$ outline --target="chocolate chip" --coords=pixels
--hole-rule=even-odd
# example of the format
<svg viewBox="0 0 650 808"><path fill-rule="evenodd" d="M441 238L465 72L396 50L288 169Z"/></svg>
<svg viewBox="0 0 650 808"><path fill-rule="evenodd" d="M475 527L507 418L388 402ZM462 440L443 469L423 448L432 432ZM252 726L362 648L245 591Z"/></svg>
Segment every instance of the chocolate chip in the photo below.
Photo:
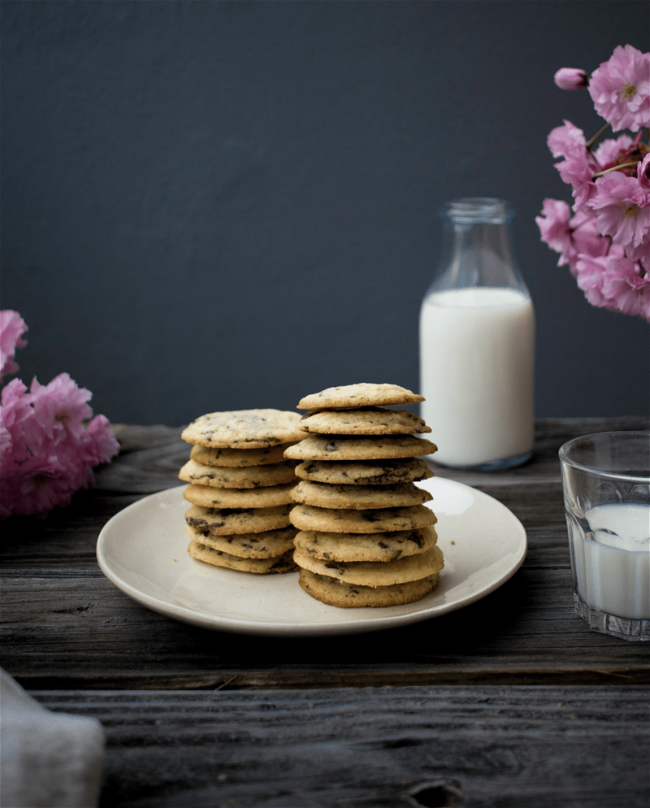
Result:
<svg viewBox="0 0 650 808"><path fill-rule="evenodd" d="M336 441L332 441L328 443L327 443L324 448L326 452L333 452L338 450L339 449L339 445Z"/></svg>
<svg viewBox="0 0 650 808"><path fill-rule="evenodd" d="M196 528L205 534L209 529L210 525L204 520L200 518L196 517L187 517L187 523Z"/></svg>
<svg viewBox="0 0 650 808"><path fill-rule="evenodd" d="M376 522L381 521L382 517L381 515L374 511L366 511L362 513L362 518L367 521L372 522Z"/></svg>
<svg viewBox="0 0 650 808"><path fill-rule="evenodd" d="M377 544L383 549L388 549L389 545L381 541Z"/></svg>
<svg viewBox="0 0 650 808"><path fill-rule="evenodd" d="M414 531L408 536L408 540L416 543L418 547L422 547L423 543L423 539L421 535L418 531Z"/></svg>
<svg viewBox="0 0 650 808"><path fill-rule="evenodd" d="M345 571L344 566L336 563L330 563L325 565L326 568L331 569L335 571L340 575L342 575Z"/></svg>

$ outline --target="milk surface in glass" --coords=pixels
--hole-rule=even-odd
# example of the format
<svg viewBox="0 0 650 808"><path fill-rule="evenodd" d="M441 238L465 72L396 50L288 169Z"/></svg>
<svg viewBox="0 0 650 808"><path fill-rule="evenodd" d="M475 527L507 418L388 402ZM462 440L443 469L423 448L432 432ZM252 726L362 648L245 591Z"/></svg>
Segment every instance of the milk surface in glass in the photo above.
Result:
<svg viewBox="0 0 650 808"><path fill-rule="evenodd" d="M421 414L433 431L438 449L434 459L450 466L475 466L502 458L520 456L530 451L533 443L534 393L534 311L528 295L514 288L474 286L432 292L423 301L420 318L421 393L426 399L421 406Z"/></svg>
<svg viewBox="0 0 650 808"><path fill-rule="evenodd" d="M572 520L570 524L570 537L572 545L572 560L577 589L580 596L587 605L607 614L628 619L650 619L650 506L642 503L614 503L597 506L586 511L584 515L586 533Z"/></svg>

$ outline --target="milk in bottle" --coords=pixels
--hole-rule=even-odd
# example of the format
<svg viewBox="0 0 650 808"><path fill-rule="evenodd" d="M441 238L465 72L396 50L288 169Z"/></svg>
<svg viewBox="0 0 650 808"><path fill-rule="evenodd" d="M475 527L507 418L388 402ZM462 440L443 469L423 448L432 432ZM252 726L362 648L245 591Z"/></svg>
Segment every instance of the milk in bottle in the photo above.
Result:
<svg viewBox="0 0 650 808"><path fill-rule="evenodd" d="M448 204L443 212L446 223L446 244L441 269L424 298L420 315L420 391L426 400L421 406L421 414L435 432L438 451L434 457L435 462L454 467L496 469L520 464L530 457L533 442L534 346L534 313L530 296L513 260L508 231L508 222L513 213L501 199L461 199Z"/></svg>

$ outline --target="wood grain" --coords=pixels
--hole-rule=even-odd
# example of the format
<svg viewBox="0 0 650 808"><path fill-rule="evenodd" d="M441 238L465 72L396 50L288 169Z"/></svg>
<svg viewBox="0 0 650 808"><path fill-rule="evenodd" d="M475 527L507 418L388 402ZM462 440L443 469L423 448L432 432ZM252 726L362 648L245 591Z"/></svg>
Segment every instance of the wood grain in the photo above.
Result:
<svg viewBox="0 0 650 808"><path fill-rule="evenodd" d="M123 447L119 458L98 472L96 488L76 494L70 507L55 510L44 519L12 517L3 524L2 563L2 612L0 664L21 682L32 687L91 688L215 688L227 682L230 689L347 687L353 685L387 685L563 683L583 684L647 682L650 678L647 647L592 633L573 612L569 561L557 449L566 439L592 431L647 428L649 419L547 419L538 423L534 459L518 469L488 475L437 469L438 474L467 482L505 503L523 522L529 537L529 554L522 568L506 585L478 603L448 615L401 629L358 635L352 643L335 637L307 639L254 638L204 630L173 621L136 604L104 578L95 559L95 540L106 521L124 507L147 493L178 485L177 473L190 451L180 437L180 428L123 426L116 431Z"/></svg>
<svg viewBox="0 0 650 808"><path fill-rule="evenodd" d="M33 693L49 709L97 717L105 726L108 740L100 808L211 808L225 806L265 808L390 808L425 805L488 808L646 808L649 783L648 755L650 730L647 689L634 687L590 688L532 687L413 687L291 691L161 693L157 692Z"/></svg>

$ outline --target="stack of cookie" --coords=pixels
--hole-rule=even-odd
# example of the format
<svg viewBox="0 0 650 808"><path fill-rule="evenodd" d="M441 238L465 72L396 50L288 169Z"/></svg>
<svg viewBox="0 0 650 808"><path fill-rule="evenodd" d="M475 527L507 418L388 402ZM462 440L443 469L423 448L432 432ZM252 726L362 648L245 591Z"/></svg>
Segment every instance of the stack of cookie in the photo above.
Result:
<svg viewBox="0 0 650 808"><path fill-rule="evenodd" d="M431 432L422 419L405 410L391 410L386 407L423 401L423 397L391 384L360 384L332 388L302 399L297 408L311 410L301 418L301 428L309 435L285 451L285 457L301 461L295 470L301 482L291 490L291 497L298 505L290 512L291 523L300 530L295 538L294 560L300 568L300 585L308 594L325 603L341 607L381 607L408 603L421 599L436 587L444 559L436 543L435 514L423 504L433 498L413 482L434 476L422 457L438 449L430 440L416 437L416 433Z"/></svg>
<svg viewBox="0 0 650 808"><path fill-rule="evenodd" d="M300 417L298 413L267 409L211 413L198 418L182 432L182 438L193 445L189 460L181 469L179 477L190 484L183 494L191 506L186 513L186 534L191 541L188 550L195 559L218 566L253 573L280 573L296 570L292 557L296 530L290 524L289 513L293 503L288 493L295 484L294 463L284 460L283 451L302 436L299 426Z"/></svg>

